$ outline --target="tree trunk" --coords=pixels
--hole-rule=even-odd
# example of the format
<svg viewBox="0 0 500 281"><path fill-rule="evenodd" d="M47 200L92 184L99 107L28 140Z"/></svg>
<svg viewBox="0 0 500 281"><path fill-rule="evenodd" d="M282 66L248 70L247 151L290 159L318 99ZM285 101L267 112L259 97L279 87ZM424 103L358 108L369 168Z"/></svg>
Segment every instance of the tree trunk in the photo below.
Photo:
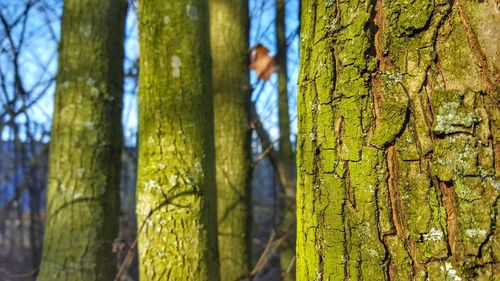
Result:
<svg viewBox="0 0 500 281"><path fill-rule="evenodd" d="M500 16L493 0L482 2L431 0L401 1L304 1L302 9L301 70L299 85L298 204L297 275L298 280L497 280L500 273L500 236L498 224L500 178L499 81L500 59L498 55Z"/></svg>
<svg viewBox="0 0 500 281"><path fill-rule="evenodd" d="M221 280L227 281L248 280L251 263L251 232L252 216L250 179L251 175L251 153L250 146L251 136L249 110L250 100L248 70L248 9L246 1L234 0L211 0L210 5L210 18L214 99L216 166L218 217L218 235L221 275Z"/></svg>
<svg viewBox="0 0 500 281"><path fill-rule="evenodd" d="M118 231L120 159L122 144L121 113L122 103L122 70L124 27L127 4L126 0L82 0L80 1L65 1L64 6L57 81L49 163L50 167L48 182L46 226L39 280L112 280L116 270L115 259L112 252L112 242Z"/></svg>
<svg viewBox="0 0 500 281"><path fill-rule="evenodd" d="M139 2L139 36L141 53L139 83L139 149L137 195L137 207L139 246L139 268L141 280L219 280L216 207L215 171L213 133L213 109L211 79L210 49L208 28L208 2L204 0L184 0L174 1L153 0Z"/></svg>
<svg viewBox="0 0 500 281"><path fill-rule="evenodd" d="M282 211L281 214L280 235L285 235L280 248L280 260L283 280L295 280L295 243L296 235L295 231L296 227L295 200L296 189L295 162L290 136L290 123L287 84L287 42L285 24L285 0L276 0L276 30L278 50L277 54L278 74L278 106L280 135L279 142L279 163L284 179L282 188L284 192L280 194L281 207Z"/></svg>
<svg viewBox="0 0 500 281"><path fill-rule="evenodd" d="M290 139L290 123L288 97L287 84L288 80L287 75L287 42L285 24L285 0L277 0L276 6L277 12L276 25L276 29L278 50L276 59L278 67L278 92L279 96L278 103L280 136L279 141L279 151L280 157L287 161L289 166L292 167L294 162L292 145ZM289 173L289 182L285 188L295 190L294 178L293 168L286 171ZM287 191L287 193L296 194L292 191Z"/></svg>

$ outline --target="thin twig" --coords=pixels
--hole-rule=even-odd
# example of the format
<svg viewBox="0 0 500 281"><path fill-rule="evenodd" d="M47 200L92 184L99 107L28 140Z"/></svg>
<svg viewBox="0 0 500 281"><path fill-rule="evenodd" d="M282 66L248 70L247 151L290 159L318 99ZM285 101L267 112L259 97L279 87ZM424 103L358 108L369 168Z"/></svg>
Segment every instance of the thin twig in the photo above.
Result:
<svg viewBox="0 0 500 281"><path fill-rule="evenodd" d="M133 242L129 248L125 257L121 265L120 266L119 271L118 271L114 280L115 281L120 281L123 274L126 270L131 264L133 260L135 250L137 246L138 240L138 236Z"/></svg>

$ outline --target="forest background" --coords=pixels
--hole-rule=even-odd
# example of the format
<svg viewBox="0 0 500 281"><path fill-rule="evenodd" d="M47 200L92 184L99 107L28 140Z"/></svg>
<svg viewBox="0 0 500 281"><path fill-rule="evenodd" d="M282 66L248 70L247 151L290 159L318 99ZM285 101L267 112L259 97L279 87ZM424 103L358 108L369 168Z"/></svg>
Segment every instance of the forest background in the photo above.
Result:
<svg viewBox="0 0 500 281"><path fill-rule="evenodd" d="M49 147L53 109L63 0L0 0L0 82L1 86L0 113L0 280L34 280L40 264L44 227ZM120 238L132 243L136 237L135 194L137 159L137 132L138 128L137 87L139 55L137 21L137 1L130 0L127 13L125 39L123 110L122 117L124 148L122 157ZM274 280L281 272L276 252L264 252L274 228L278 226L279 217L277 213L279 185L273 166L266 157L261 141L254 131L251 146L254 163L254 170L252 178L253 226L252 243L253 265L263 258L270 258L255 273L256 280ZM286 27L288 78L287 89L289 105L291 140L294 146L297 132L296 97L298 69L299 0L286 0ZM251 94L262 124L276 147L280 136L278 121L278 73L273 73L268 81L259 80L254 71L249 71L250 82L253 90ZM248 0L250 47L263 43L273 57L277 53L276 28L276 7L274 1ZM125 275L126 280L138 280L137 261L136 257Z"/></svg>

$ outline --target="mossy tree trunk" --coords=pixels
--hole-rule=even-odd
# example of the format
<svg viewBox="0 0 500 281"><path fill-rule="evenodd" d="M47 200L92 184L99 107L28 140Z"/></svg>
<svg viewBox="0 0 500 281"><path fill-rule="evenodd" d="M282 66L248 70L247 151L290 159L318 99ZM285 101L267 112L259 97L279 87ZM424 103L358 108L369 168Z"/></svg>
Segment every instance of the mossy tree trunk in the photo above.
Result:
<svg viewBox="0 0 500 281"><path fill-rule="evenodd" d="M304 1L302 9L301 70L299 85L298 204L297 280L497 280L500 273L500 229L498 223L500 178L499 81L500 58L498 54L500 17L494 1L474 2L470 1L416 0L411 3L399 0L377 1Z"/></svg>
<svg viewBox="0 0 500 281"><path fill-rule="evenodd" d="M121 113L122 105L122 73L124 26L127 7L126 0L77 0L65 1L62 20L62 29L59 53L59 70L56 90L49 163L50 167L48 182L46 226L39 280L113 280L116 269L115 257L112 252L112 241L116 238L118 230L120 159L122 145Z"/></svg>
<svg viewBox="0 0 500 281"><path fill-rule="evenodd" d="M218 235L221 275L221 280L228 281L244 280L249 275L251 263L251 232L252 216L250 180L251 174L251 154L250 146L251 136L249 110L250 103L248 61L248 5L245 1L235 0L210 0L210 22L212 59L215 130L216 166L218 217Z"/></svg>
<svg viewBox="0 0 500 281"><path fill-rule="evenodd" d="M215 170L213 131L213 113L208 15L208 4L206 0L189 0L174 1L153 0L139 2L139 36L141 53L139 83L139 146L137 200L137 207L139 246L139 268L141 280L219 280L216 207Z"/></svg>
<svg viewBox="0 0 500 281"><path fill-rule="evenodd" d="M280 193L282 209L280 229L280 235L285 235L280 248L280 260L283 280L295 280L295 241L296 237L295 233L296 227L295 202L296 187L295 166L295 161L290 136L290 128L289 105L287 86L288 82L287 73L287 43L285 23L285 0L276 0L276 30L278 51L276 59L278 67L278 109L280 134L278 155L279 159L278 163L283 179L282 193Z"/></svg>

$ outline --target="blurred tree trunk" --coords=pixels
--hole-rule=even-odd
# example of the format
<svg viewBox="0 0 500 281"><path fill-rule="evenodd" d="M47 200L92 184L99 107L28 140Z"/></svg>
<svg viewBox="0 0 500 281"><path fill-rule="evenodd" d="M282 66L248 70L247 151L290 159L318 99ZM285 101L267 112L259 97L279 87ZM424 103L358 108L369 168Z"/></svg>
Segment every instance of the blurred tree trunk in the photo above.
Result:
<svg viewBox="0 0 500 281"><path fill-rule="evenodd" d="M218 198L218 231L221 279L225 281L248 280L250 270L252 241L251 236L252 213L250 180L251 176L251 149L250 144L251 138L249 107L250 103L248 61L248 2L237 0L210 0L210 17L214 103L217 190Z"/></svg>
<svg viewBox="0 0 500 281"><path fill-rule="evenodd" d="M279 126L280 132L278 158L279 157L278 165L282 174L283 182L282 190L284 191L280 196L281 206L282 210L281 215L280 234L285 236L280 248L280 259L282 274L284 280L295 280L295 241L296 235L295 231L296 227L295 202L296 184L295 161L290 136L290 126L289 107L287 85L287 42L285 24L285 0L276 0L276 27L278 51L277 53L278 77L278 96Z"/></svg>
<svg viewBox="0 0 500 281"><path fill-rule="evenodd" d="M500 275L500 230L498 221L500 180L499 75L500 59L498 55L500 16L493 1L475 2L459 0L453 2L420 0L411 3L399 0L381 1L302 1L301 70L299 85L298 202L297 280L497 280Z"/></svg>
<svg viewBox="0 0 500 281"><path fill-rule="evenodd" d="M141 53L139 83L139 145L137 203L137 212L139 232L139 266L141 280L219 280L214 149L213 134L213 116L208 10L208 0L184 0L174 1L152 0L139 2L139 36Z"/></svg>
<svg viewBox="0 0 500 281"><path fill-rule="evenodd" d="M127 7L126 0L82 0L64 2L61 41L59 51L59 72L57 79L49 164L50 168L48 184L46 226L39 280L112 280L116 270L115 259L112 252L112 242L118 231L120 159L122 144L121 113L122 103L122 73L124 26Z"/></svg>

